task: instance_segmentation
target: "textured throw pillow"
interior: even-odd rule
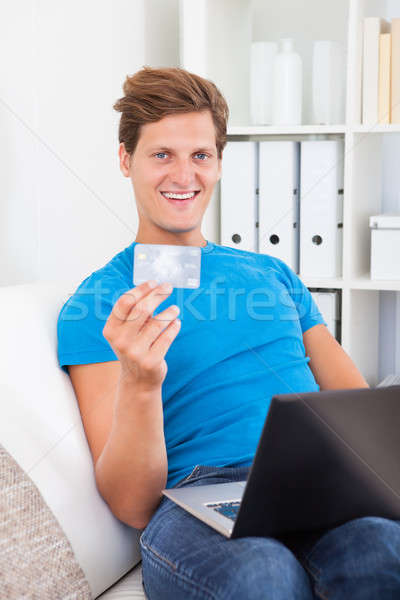
[[[9,600],[24,599],[46,600],[67,599],[91,599],[91,592],[84,573],[77,562],[72,548],[61,527],[36,486],[30,478],[0,443],[0,598]]]

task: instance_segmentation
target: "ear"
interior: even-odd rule
[[[124,143],[122,142],[119,147],[118,153],[120,161],[120,169],[123,174],[125,177],[129,177],[130,171],[130,156],[126,150]]]

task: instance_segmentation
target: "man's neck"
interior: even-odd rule
[[[201,233],[197,236],[193,236],[165,235],[150,234],[146,235],[142,232],[138,232],[135,239],[135,243],[152,244],[181,245],[186,246],[195,246],[204,247],[207,245],[207,241],[201,234]]]

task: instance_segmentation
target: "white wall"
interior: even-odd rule
[[[146,64],[153,66],[178,66],[178,0],[57,0],[18,0],[0,4],[0,125],[2,132],[0,194],[0,286],[43,280],[64,280],[78,283],[134,240],[137,228],[137,216],[131,182],[120,174],[117,151],[119,114],[111,106],[121,96],[123,80]]]
[[[34,58],[32,52],[33,28],[33,1],[17,0],[12,3],[0,3],[0,126],[1,130],[0,163],[0,284],[35,280],[37,269],[36,257],[38,250],[37,227],[37,207],[33,199],[32,186],[35,171],[34,160],[36,149],[36,141],[31,129],[34,125]]]

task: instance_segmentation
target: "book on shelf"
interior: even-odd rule
[[[391,33],[381,33],[379,37],[379,69],[378,92],[378,122],[382,124],[389,124],[391,121],[391,95],[390,91],[391,83]]]
[[[378,122],[379,77],[379,58],[380,36],[383,33],[390,33],[390,23],[385,19],[378,17],[364,17],[363,53],[362,100],[362,122],[366,124],[374,125]]]
[[[354,122],[359,123],[363,123],[362,114],[362,98],[363,70],[363,44],[364,28],[364,24],[361,19],[358,24],[357,35],[356,58],[356,77],[354,93],[354,115],[353,113]]]
[[[391,66],[391,122],[393,123],[400,124],[400,18],[394,18],[391,22],[392,45]]]
[[[382,124],[400,124],[400,18],[394,18],[390,21],[380,17],[366,17],[361,22],[362,30],[359,34],[360,44],[362,51],[362,64],[361,68],[362,80],[362,123],[373,126],[377,123]],[[356,103],[358,99],[356,87]]]

